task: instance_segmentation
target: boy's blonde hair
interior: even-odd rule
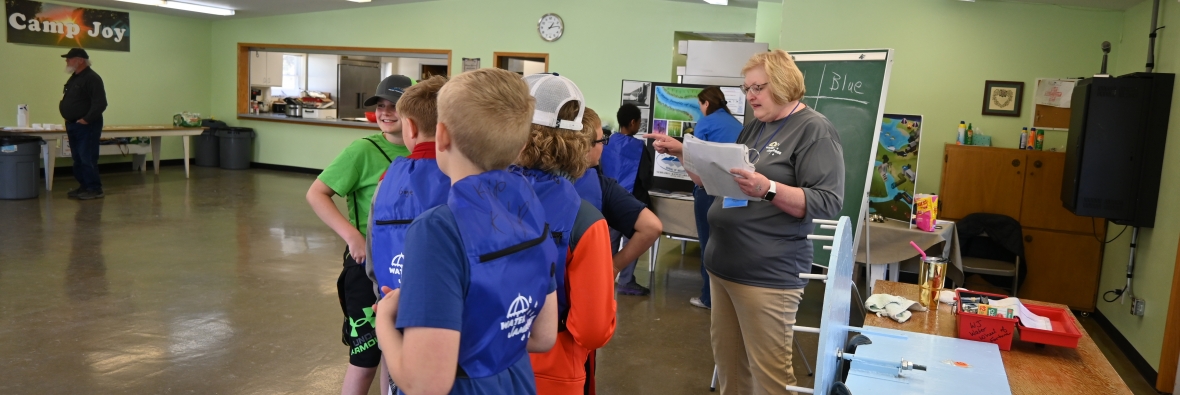
[[[589,107],[586,107],[583,116],[583,128],[582,132],[590,138],[592,143],[596,139],[597,135],[595,129],[601,129],[602,125],[601,119],[596,112]]]
[[[749,70],[762,66],[769,79],[768,86],[773,101],[781,105],[801,99],[804,95],[806,89],[803,76],[790,54],[783,50],[776,50],[768,52],[758,53],[752,56],[743,68],[742,72],[744,76]]]
[[[468,159],[482,170],[502,169],[513,163],[529,138],[529,128],[534,108],[534,100],[529,94],[528,87],[518,74],[503,69],[486,68],[459,74],[444,85],[438,93],[438,122],[445,125],[457,149]]]
[[[565,175],[573,179],[580,178],[591,163],[587,157],[593,138],[587,134],[589,122],[583,114],[583,128],[579,131],[573,131],[535,124],[531,124],[531,133],[527,144],[515,163],[520,166]],[[572,120],[577,117],[580,105],[578,101],[569,101],[562,106],[558,113],[558,120]]]
[[[435,76],[407,88],[396,104],[398,116],[412,120],[422,137],[434,139],[438,118],[438,93],[447,81],[446,77],[440,76]]]

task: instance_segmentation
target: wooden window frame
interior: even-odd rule
[[[493,61],[492,68],[499,68],[500,60],[501,57],[526,58],[543,58],[545,65],[545,73],[549,72],[549,53],[536,53],[514,52],[493,52]]]
[[[235,118],[240,119],[272,122],[293,123],[329,127],[337,127],[363,129],[373,129],[373,125],[365,124],[352,125],[348,124],[332,124],[294,119],[247,117],[240,116],[249,112],[250,73],[250,63],[249,54],[252,48],[278,49],[287,52],[314,51],[318,53],[338,51],[343,52],[367,52],[377,54],[383,53],[398,54],[413,53],[418,54],[447,55],[448,78],[452,73],[452,50],[392,48],[305,45],[282,44],[244,43],[238,42],[237,47],[237,97]]]

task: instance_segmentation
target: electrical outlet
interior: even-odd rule
[[[1131,314],[1138,316],[1144,316],[1145,312],[1145,306],[1146,302],[1144,299],[1133,297],[1132,300]]]

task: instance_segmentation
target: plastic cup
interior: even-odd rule
[[[923,306],[929,308],[933,306],[937,307],[938,300],[938,296],[944,285],[947,263],[946,259],[939,257],[927,257],[922,260],[919,272],[919,285],[921,289],[919,303]]]

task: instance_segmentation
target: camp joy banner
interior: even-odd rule
[[[130,52],[130,35],[129,14],[124,12],[75,7],[27,0],[5,0],[5,20],[7,27],[7,42],[14,43],[122,51]]]

